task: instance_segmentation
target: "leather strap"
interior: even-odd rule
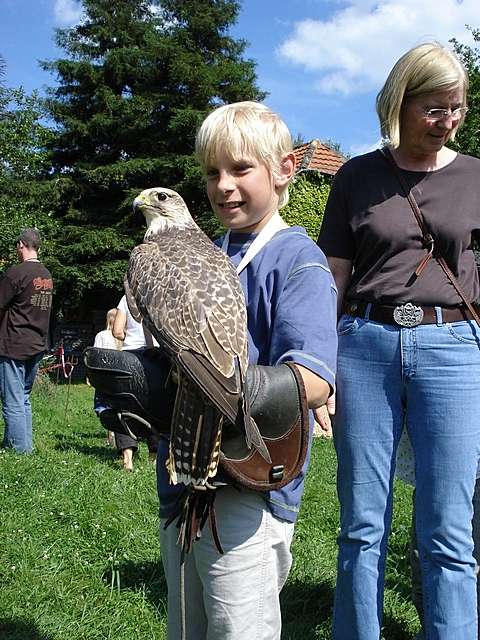
[[[419,226],[422,233],[424,246],[429,250],[426,257],[420,262],[415,271],[415,277],[419,276],[432,256],[433,255],[456,290],[458,294],[472,315],[473,319],[480,325],[480,318],[473,305],[468,299],[461,286],[435,244],[435,239],[426,226],[424,218],[411,190],[406,183],[402,174],[391,152],[388,148],[384,147],[380,151],[390,163],[405,194]]]

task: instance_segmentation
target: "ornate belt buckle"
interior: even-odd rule
[[[395,307],[393,313],[394,321],[399,325],[405,327],[413,327],[418,326],[423,321],[424,313],[421,307],[416,306],[409,302]]]

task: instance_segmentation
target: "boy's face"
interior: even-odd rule
[[[278,184],[266,166],[257,160],[248,158],[238,161],[234,161],[222,153],[211,166],[207,167],[207,194],[213,210],[220,220],[226,227],[243,232],[257,232],[266,224],[278,207],[278,195],[276,191]]]

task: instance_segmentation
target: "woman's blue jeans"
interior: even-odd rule
[[[341,508],[341,524],[333,628],[333,640],[378,640],[381,632],[386,551],[391,521],[394,468],[398,443],[405,420],[415,455],[416,490],[416,527],[422,575],[426,639],[432,640],[477,640],[476,582],[472,535],[472,500],[480,451],[480,330],[474,322],[442,323],[441,310],[437,308],[437,324],[405,328],[372,322],[362,318],[343,316],[339,323],[339,353],[337,379],[337,410],[334,433],[338,462],[338,492]]]

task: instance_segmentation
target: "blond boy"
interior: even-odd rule
[[[324,255],[301,227],[287,227],[277,211],[288,202],[288,185],[294,173],[295,164],[290,133],[279,117],[260,103],[242,102],[218,108],[205,119],[197,135],[196,151],[207,180],[207,193],[213,210],[229,232],[217,242],[228,254],[237,268],[247,303],[250,363],[274,367],[290,360],[298,366],[305,384],[309,407],[315,410],[324,404],[334,386],[336,355],[336,289]],[[202,535],[186,558],[182,580],[176,526],[161,527],[162,559],[168,586],[168,640],[179,640],[184,632],[186,640],[278,640],[281,634],[279,594],[287,578],[291,563],[290,545],[303,491],[307,461],[300,475],[283,489],[264,494],[228,486],[218,489],[215,504],[220,538],[225,554],[219,554],[209,528],[205,527]],[[169,485],[165,467],[168,444],[164,441],[159,448],[157,472],[162,525],[173,510],[180,488]]]

